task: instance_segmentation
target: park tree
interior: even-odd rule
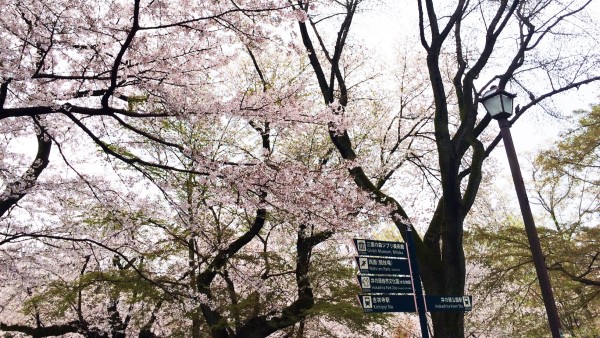
[[[567,47],[588,35],[586,8],[591,2],[511,1],[485,2],[460,1],[451,3],[418,0],[419,35],[424,54],[434,114],[431,120],[436,154],[435,162],[422,165],[439,182],[434,186],[437,202],[423,236],[415,236],[422,281],[427,293],[433,295],[463,295],[465,287],[465,258],[463,249],[464,221],[476,198],[482,178],[482,165],[501,138],[497,137],[491,142],[485,142],[485,133],[492,119],[486,115],[477,115],[479,98],[488,85],[496,80],[498,88],[509,88],[527,94],[528,101],[517,108],[512,123],[531,108],[556,95],[600,79],[594,66],[598,59],[597,48],[591,46],[582,51]],[[299,22],[300,36],[305,47],[325,105],[341,116],[353,110],[352,92],[343,57],[351,32],[352,21],[366,1],[348,0],[339,3],[340,10],[316,12],[309,2],[297,1],[296,8],[307,12],[308,19]],[[380,203],[391,208],[390,217],[402,234],[410,224],[411,216],[402,200],[394,198],[393,189],[411,189],[401,181],[386,188],[386,180],[395,173],[371,174],[363,164],[350,131],[332,120],[329,126],[330,138],[341,156],[350,163],[349,171],[355,183]],[[432,313],[434,334],[440,337],[464,336],[463,313]],[[330,16],[338,19],[335,34],[328,32],[322,21]],[[384,151],[404,157],[404,147],[391,147]],[[398,143],[408,143],[410,139],[399,136]],[[527,81],[536,78],[534,89]],[[448,54],[452,62],[448,64]]]
[[[599,334],[600,269],[599,254],[600,234],[598,224],[599,201],[598,196],[598,106],[594,106],[591,111],[575,113],[579,119],[575,126],[562,134],[561,139],[549,148],[541,150],[535,158],[533,175],[534,199],[538,204],[540,231],[547,267],[552,279],[563,330],[572,336],[594,336]],[[486,306],[488,310],[472,318],[471,328],[473,332],[488,332],[492,322],[500,331],[495,333],[509,332],[513,335],[544,336],[546,332],[543,322],[544,312],[540,304],[540,291],[534,287],[536,282],[522,223],[504,207],[483,206],[488,211],[474,221],[468,236],[467,252],[474,276],[470,288]]]
[[[280,33],[305,14],[290,7],[287,2],[218,2],[209,4],[135,1],[129,2],[30,1],[2,3],[8,14],[2,18],[2,77],[0,115],[2,122],[2,194],[0,198],[2,271],[2,303],[0,331],[42,337],[77,333],[87,337],[162,336],[265,337],[272,334],[300,336],[329,331],[334,335],[365,333],[375,324],[386,325],[385,317],[366,318],[355,304],[356,291],[349,260],[324,242],[358,228],[360,224],[377,222],[381,211],[349,181],[345,164],[332,156],[325,125],[331,119],[329,110],[312,104],[313,93],[306,89],[306,64],[294,46],[288,47]]]
[[[589,2],[521,1],[445,2],[417,1],[422,60],[402,62],[399,89],[379,84],[359,57],[360,45],[352,39],[352,20],[370,7],[367,0],[323,1],[227,1],[174,3],[166,1],[2,1],[0,72],[0,129],[3,134],[0,207],[3,262],[24,283],[7,304],[26,304],[27,322],[2,323],[4,329],[38,335],[43,328],[65,328],[89,336],[129,334],[168,335],[170,328],[181,328],[177,320],[191,320],[191,332],[215,336],[295,334],[314,325],[309,316],[323,314],[329,321],[348,323],[333,305],[350,290],[332,287],[334,273],[348,273],[337,261],[319,271],[311,261],[335,256],[321,244],[349,232],[365,231],[365,224],[380,224],[382,214],[403,233],[407,226],[423,219],[425,235],[415,237],[424,287],[432,295],[463,295],[465,286],[463,223],[472,207],[482,179],[482,163],[499,141],[489,130],[490,117],[477,116],[477,101],[488,78],[529,96],[512,121],[553,96],[598,80],[596,47],[586,35],[591,19],[585,15]],[[462,336],[464,328],[462,313],[432,313],[435,336]],[[433,208],[424,210],[405,191],[424,186]],[[57,290],[68,284],[70,288],[61,311],[46,312]],[[159,317],[179,306],[185,315],[169,319]],[[65,269],[63,284],[44,283]],[[92,319],[82,317],[86,294],[91,308]],[[41,278],[45,262],[62,262]],[[252,284],[266,280],[274,283],[265,289]],[[276,287],[285,288],[285,294],[270,298]],[[118,281],[131,276],[129,290]],[[312,286],[327,285],[320,296]],[[528,86],[528,79],[548,79]],[[77,260],[68,250],[81,250]],[[161,240],[157,249],[148,244]],[[52,163],[62,164],[53,173]]]

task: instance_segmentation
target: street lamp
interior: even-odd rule
[[[483,96],[480,101],[484,106],[490,116],[495,119],[505,118],[505,119],[512,115],[513,101],[514,97],[516,97],[516,94],[512,94],[507,92],[503,90],[498,89],[496,86],[492,86],[489,91],[483,94]]]
[[[555,302],[539,239],[530,207],[519,165],[510,130],[510,123],[507,118],[512,114],[513,100],[516,95],[510,93],[493,86],[478,100],[482,103],[490,116],[498,121],[506,151],[521,211],[527,236],[543,298],[553,338],[557,338],[561,337],[560,321]]]

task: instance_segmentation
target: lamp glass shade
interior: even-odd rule
[[[514,96],[508,95],[507,94],[509,93],[502,93],[500,94],[503,110],[501,111],[510,115],[512,114],[513,108],[513,100]]]
[[[482,98],[481,101],[490,116],[494,118],[498,118],[507,117],[512,114],[513,104],[513,100],[516,95],[506,92],[502,90],[491,90],[486,92]]]

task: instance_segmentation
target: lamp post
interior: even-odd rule
[[[516,95],[499,89],[493,85],[490,90],[484,93],[480,101],[484,106],[490,116],[498,121],[501,130],[501,134],[505,147],[520,207],[528,240],[541,290],[544,303],[549,323],[553,338],[561,337],[561,332],[560,322],[546,266],[539,239],[530,207],[526,191],[520,169],[510,131],[510,122],[506,119],[512,114],[513,104],[513,100]]]

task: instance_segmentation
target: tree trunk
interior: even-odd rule
[[[434,337],[438,338],[453,337],[464,337],[464,313],[460,312],[431,312],[434,335]]]

